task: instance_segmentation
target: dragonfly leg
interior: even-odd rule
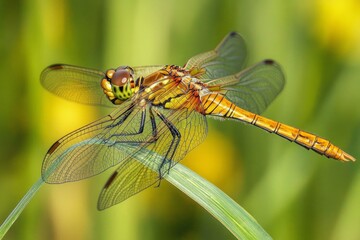
[[[151,108],[149,108],[150,114],[150,119],[152,130],[152,135],[150,139],[129,140],[116,141],[112,144],[109,146],[112,146],[119,143],[131,143],[136,144],[147,143],[151,143],[156,141],[158,137],[157,136],[156,122],[155,121],[154,115],[151,110]],[[144,132],[144,128],[146,119],[146,109],[144,108],[141,113],[141,118],[138,130],[134,132],[128,133],[114,134],[109,138],[114,138],[130,136],[134,136],[139,135]],[[124,118],[123,122],[131,113],[130,111],[125,118],[124,116]]]
[[[118,120],[118,121],[106,127],[108,128],[112,128],[120,125],[125,122],[126,119],[130,116],[134,109],[134,105],[130,106],[119,118],[115,119]]]
[[[168,174],[172,166],[172,160],[176,150],[180,142],[181,136],[181,134],[177,128],[169,121],[168,121],[164,115],[157,111],[155,111],[155,112],[168,128],[169,129],[172,136],[173,137],[169,147],[160,165],[158,170],[159,172],[159,179],[161,180],[163,176],[162,169],[166,163],[169,163],[167,171]]]
[[[140,134],[143,132],[145,123],[146,115],[146,109],[143,109],[141,113],[141,121],[140,119],[139,129],[135,132],[129,133],[115,134],[111,136],[113,137],[123,136],[136,135]],[[123,123],[131,114],[133,110],[132,106],[129,110],[124,113],[125,116],[121,118],[118,122],[109,126],[110,127],[115,127]]]
[[[135,141],[135,140],[130,141],[128,140],[116,141],[110,146],[120,143],[131,143],[135,144],[150,143],[156,142],[158,138],[158,135],[156,123],[154,115],[152,111],[152,109],[150,106],[149,111],[150,119],[152,130],[152,136],[147,139]],[[146,109],[144,109],[141,114],[141,119],[140,123],[139,130],[133,133],[129,133],[115,134],[110,137],[113,137],[130,136],[134,135],[138,135],[142,133],[143,133],[145,124],[146,116]]]
[[[157,128],[155,119],[154,114],[151,107],[149,109],[150,114],[150,118],[152,127],[152,133],[153,137],[157,139]]]

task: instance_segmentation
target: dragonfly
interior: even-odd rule
[[[260,115],[283,89],[285,80],[281,67],[273,60],[265,60],[244,69],[246,49],[244,40],[237,32],[230,32],[215,49],[190,58],[184,66],[170,65],[161,65],[138,67],[122,66],[105,71],[105,72],[71,65],[57,64],[48,67],[41,73],[41,83],[45,89],[68,100],[86,104],[106,106],[115,108],[110,114],[70,133],[56,141],[48,150],[42,163],[42,179],[48,183],[62,183],[76,181],[97,175],[112,167],[118,167],[106,182],[99,196],[98,209],[102,210],[117,204],[147,188],[160,182],[173,166],[183,159],[188,152],[205,140],[208,129],[206,116],[210,116],[219,119],[231,119],[250,124],[280,136],[327,157],[342,161],[356,161],[353,157],[325,139],[291,126],[264,117]]]

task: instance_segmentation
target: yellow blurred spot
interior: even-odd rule
[[[91,107],[67,101],[45,92],[47,101],[44,101],[44,106],[42,124],[42,131],[44,134],[46,140],[44,141],[49,141],[49,146],[51,146],[52,142],[62,137],[66,134],[79,128],[97,119],[96,111],[96,107]]]
[[[232,179],[241,168],[241,163],[240,156],[235,156],[234,146],[232,141],[228,140],[226,136],[219,132],[214,129],[211,129],[206,140],[187,155],[184,160],[185,165],[200,175],[214,184],[219,187],[226,191],[227,190],[222,188],[232,187],[233,179]]]
[[[337,53],[343,55],[351,53],[355,50],[359,50],[360,36],[360,2],[357,0],[317,0],[317,7],[315,27],[316,34],[324,46],[333,49]]]
[[[74,184],[69,184],[52,186],[50,192],[49,218],[52,224],[53,234],[52,239],[89,239],[89,230],[91,223],[89,220],[87,205],[88,201],[87,186],[87,182],[81,182]],[[42,117],[41,122],[42,130],[46,144],[50,147],[52,143],[66,134],[96,120],[96,108],[70,102],[57,97],[48,93],[44,93],[45,97],[43,103]]]
[[[88,197],[86,185],[86,182],[78,182],[80,183],[53,186],[49,189],[50,193],[49,197],[47,201],[49,202],[48,217],[52,224],[53,235],[50,239],[78,239],[78,240],[90,238],[88,229],[91,227],[91,222],[89,214]]]

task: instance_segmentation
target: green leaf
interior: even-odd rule
[[[233,235],[239,239],[272,239],[268,233],[259,225],[255,219],[233,200],[218,188],[181,164],[177,164],[172,167],[168,174],[164,175],[163,177],[172,184],[191,198],[210,213],[230,231]],[[146,164],[148,153],[149,155],[150,150],[143,148],[139,150],[136,146],[128,144],[117,145],[114,145],[120,150],[130,154],[136,151],[136,159],[145,165],[152,168],[153,171],[158,172],[157,167],[163,162],[163,157],[151,151],[152,160],[156,164]]]
[[[29,190],[24,196],[13,210],[5,220],[0,227],[0,239],[2,239],[13,224],[17,219],[21,213],[34,196],[39,189],[44,183],[44,182],[41,177]]]
[[[211,214],[229,230],[233,235],[239,239],[272,239],[264,229],[259,225],[255,219],[233,200],[218,188],[192,171],[181,164],[178,164],[173,167],[168,175],[164,176],[164,178],[194,200]]]

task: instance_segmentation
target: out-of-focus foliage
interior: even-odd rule
[[[266,58],[272,58],[280,62],[287,76],[287,84],[283,92],[264,115],[328,138],[354,156],[360,159],[360,111],[357,105],[360,101],[360,3],[354,0],[276,1],[205,1],[175,0],[135,1],[0,1],[0,110],[0,192],[0,220],[4,219],[22,196],[39,176],[42,158],[53,142],[65,134],[109,112],[109,110],[69,103],[42,90],[38,80],[41,70],[52,63],[65,63],[101,69],[124,65],[183,64],[193,55],[213,48],[230,31],[239,31],[247,41],[249,55],[247,63],[251,64]],[[274,239],[360,239],[360,210],[357,205],[360,201],[360,179],[358,163],[344,164],[324,158],[272,135],[234,121],[215,121],[210,119],[208,139],[182,162],[225,191],[250,212]],[[96,198],[110,171],[90,180],[60,185],[46,185],[38,194],[9,232],[5,239],[227,239],[233,236],[205,211],[169,184],[163,182],[160,188],[149,189],[119,205],[102,212],[96,212]]]

